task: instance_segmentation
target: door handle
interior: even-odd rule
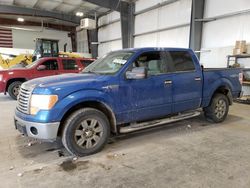
[[[196,81],[201,81],[201,78],[200,77],[196,77],[195,80]]]
[[[172,81],[170,80],[166,80],[165,79],[164,84],[172,84]]]

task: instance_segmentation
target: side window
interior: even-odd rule
[[[167,65],[166,61],[164,57],[164,52],[155,51],[153,52],[148,52],[141,54],[133,64],[133,67],[146,67],[148,70],[148,74],[151,75],[157,75],[169,72],[167,70]]]
[[[191,71],[195,70],[194,62],[193,61],[191,56],[188,52],[184,51],[175,51],[171,52],[171,51],[169,52],[172,59],[174,71],[178,72],[181,71]]]
[[[62,61],[63,69],[66,70],[77,70],[78,68],[78,67],[75,60],[71,59],[63,59]]]
[[[82,60],[80,61],[83,66],[86,67],[92,63],[94,61],[92,60]]]
[[[56,59],[52,59],[54,60],[48,60],[41,64],[44,65],[46,66],[46,68],[45,70],[58,70],[58,64]]]

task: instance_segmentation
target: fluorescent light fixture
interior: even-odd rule
[[[82,12],[76,12],[76,16],[81,17],[85,14]]]
[[[17,17],[17,21],[20,22],[24,22],[24,18],[19,17],[18,19]]]

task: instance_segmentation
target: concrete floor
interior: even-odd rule
[[[217,125],[206,122],[203,116],[198,117],[191,120],[187,120],[132,134],[117,137],[110,142],[102,152],[94,155],[73,160],[58,144],[52,143],[43,143],[23,137],[14,129],[13,120],[13,113],[16,102],[11,100],[8,96],[0,95],[0,178],[0,187],[70,187],[120,187],[118,188],[127,187],[186,187],[216,187],[220,188],[225,187],[250,187],[250,105],[235,104],[231,107],[229,116],[225,122]],[[31,147],[27,143],[32,143]]]

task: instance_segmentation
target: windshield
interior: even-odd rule
[[[135,52],[129,51],[119,51],[117,52],[112,52],[108,54],[97,60],[88,66],[84,69],[83,73],[89,73],[106,74],[112,74],[110,75],[117,73],[123,66],[127,61],[134,53]]]
[[[40,60],[37,60],[35,61],[30,64],[25,67],[27,68],[31,68],[35,66],[38,62]]]

